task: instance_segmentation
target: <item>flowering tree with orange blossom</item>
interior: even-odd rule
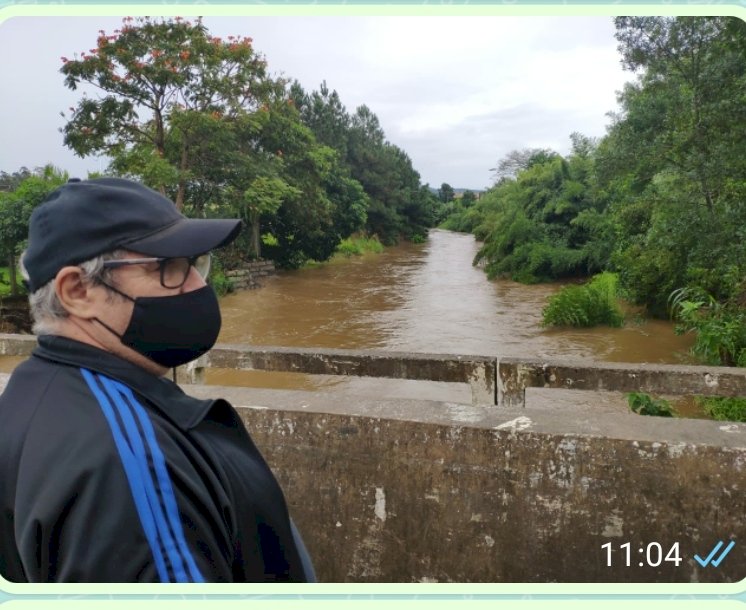
[[[173,191],[177,208],[182,209],[188,184],[195,177],[199,156],[198,149],[204,146],[204,124],[229,123],[241,116],[258,111],[284,90],[284,83],[268,77],[264,58],[253,49],[251,38],[230,36],[225,40],[210,35],[201,21],[191,22],[177,17],[167,20],[126,17],[120,29],[108,34],[100,29],[95,47],[70,58],[62,57],[65,85],[73,91],[85,83],[99,92],[94,96],[84,93],[77,106],[69,108],[68,122],[62,129],[65,144],[81,157],[103,153],[112,159],[112,168],[116,173],[138,177],[154,188]]]

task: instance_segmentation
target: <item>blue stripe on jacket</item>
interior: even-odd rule
[[[172,483],[169,477],[164,456],[158,444],[152,424],[146,411],[128,387],[107,377],[81,368],[82,374],[100,405],[110,427],[125,470],[132,494],[161,582],[172,582],[169,573],[173,574],[175,582],[205,582],[185,540]]]

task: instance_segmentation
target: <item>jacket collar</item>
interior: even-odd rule
[[[150,402],[153,406],[184,430],[191,429],[203,420],[215,401],[208,399],[202,400],[186,395],[180,387],[169,379],[151,374],[138,366],[111,353],[87,344],[61,336],[51,335],[38,336],[38,345],[33,352],[33,356],[51,361],[88,369],[112,378],[123,383]]]

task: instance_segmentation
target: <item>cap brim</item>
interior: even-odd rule
[[[238,219],[190,219],[184,218],[164,229],[146,237],[121,244],[126,248],[136,252],[152,256],[167,257],[194,256],[225,246],[234,240],[238,235],[241,229],[242,221]]]

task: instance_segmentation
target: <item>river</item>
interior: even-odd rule
[[[542,307],[563,284],[525,285],[506,280],[489,281],[482,269],[471,266],[478,247],[473,236],[433,229],[426,244],[402,244],[380,253],[333,261],[315,268],[282,272],[266,280],[261,289],[230,294],[221,300],[224,321],[219,342],[296,347],[365,348],[436,353],[495,355],[522,357],[582,359],[613,362],[690,363],[691,336],[676,336],[669,321],[635,319],[633,314],[623,328],[563,329],[543,329],[540,325]],[[313,390],[324,389],[346,394],[371,393],[380,396],[419,397],[452,401],[470,401],[468,387],[451,384],[218,370],[208,371],[208,383]],[[622,397],[606,402],[617,408]]]

